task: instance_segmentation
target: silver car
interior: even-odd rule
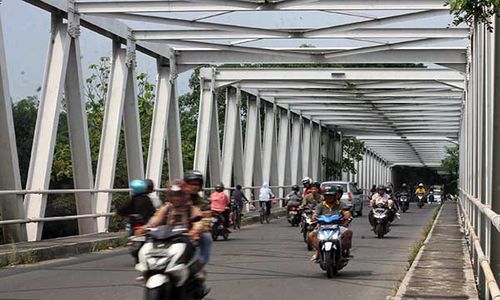
[[[344,207],[345,208],[350,210],[353,215],[362,216],[363,204],[363,195],[362,191],[355,186],[353,182],[341,181],[328,181],[322,183],[321,186],[322,190],[331,189],[331,188],[335,189],[337,186],[341,186],[344,192],[343,197],[342,195],[341,201]]]

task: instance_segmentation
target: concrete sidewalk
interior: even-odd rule
[[[124,246],[127,238],[125,232],[113,232],[109,233],[104,233],[65,237],[61,238],[31,242],[24,242],[0,245],[0,268],[10,265],[33,263],[52,259],[76,256],[85,253],[94,252],[117,247]],[[243,226],[259,222],[259,211],[247,212],[241,221]],[[272,217],[277,218],[285,215],[285,210],[278,208],[272,210]]]
[[[443,207],[429,238],[423,249],[410,269],[407,275],[408,280],[403,282],[395,299],[478,299],[474,277],[464,236],[458,221],[457,204],[454,202],[446,202]]]

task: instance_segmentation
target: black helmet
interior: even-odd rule
[[[203,186],[204,181],[203,176],[201,172],[196,170],[189,170],[191,171],[187,171],[184,176],[184,182],[188,183],[193,182],[198,182],[200,186]]]
[[[215,186],[215,191],[220,192],[222,192],[224,189],[224,184],[222,183],[220,183]]]
[[[312,187],[315,187],[319,189],[321,188],[321,184],[318,182],[314,182],[313,184],[312,182]]]
[[[386,191],[386,187],[382,185],[379,185],[377,189],[379,191],[383,190],[385,192]]]
[[[297,191],[297,193],[300,189],[301,188],[297,185],[293,185],[292,188],[293,191]]]
[[[343,189],[341,185],[337,185],[336,188],[336,193],[342,193],[343,194],[344,193]]]
[[[144,181],[145,183],[149,193],[153,192],[154,188],[154,184],[153,180],[149,179],[145,179]]]

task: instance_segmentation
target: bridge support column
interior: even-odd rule
[[[163,164],[166,144],[168,145],[167,149],[169,173],[169,180],[182,178],[183,174],[183,165],[181,140],[177,93],[177,75],[176,70],[175,57],[170,57],[168,63],[161,59],[157,61],[158,67],[156,97],[151,128],[148,156],[145,177],[153,180],[157,186],[162,186],[161,182],[163,171]]]
[[[280,123],[279,127],[278,148],[278,152],[279,154],[277,158],[278,162],[278,185],[283,186],[291,184],[290,163],[290,122],[291,114],[290,110],[280,110]],[[280,197],[282,197],[287,193],[282,189],[280,192]],[[293,184],[297,184],[294,181]]]
[[[0,20],[0,133],[0,146],[0,160],[2,163],[0,170],[0,189],[8,190],[13,189],[18,190],[22,189],[14,128],[12,112],[12,104],[10,96],[8,79],[6,65],[6,59],[1,19]],[[0,212],[2,219],[6,220],[13,219],[24,219],[23,199],[22,195],[4,195],[0,197]],[[15,225],[7,225],[3,227],[4,240],[15,242],[26,240],[26,228],[24,224],[19,224]]]
[[[222,178],[222,182],[227,186],[232,186],[233,173],[234,175],[234,184],[243,184],[243,153],[242,132],[240,116],[241,92],[240,88],[228,87],[226,93],[226,113],[224,135],[223,145]]]
[[[259,95],[254,99],[249,99],[247,107],[247,118],[245,139],[244,158],[244,185],[248,187],[253,186],[253,184],[260,186],[262,183],[262,165],[261,142],[260,100]],[[248,199],[254,199],[258,198],[258,190],[254,190],[254,198],[251,197],[252,190],[246,190],[246,195]]]
[[[112,189],[114,186],[114,182],[118,152],[122,118],[125,131],[125,143],[127,158],[128,174],[129,180],[136,178],[141,179],[144,177],[144,168],[142,151],[136,88],[135,57],[135,46],[133,41],[128,41],[127,49],[122,49],[119,43],[113,43],[113,60],[105,110],[104,123],[102,131],[99,158],[96,174],[96,189]],[[102,214],[109,213],[111,208],[112,194],[101,192],[96,194],[96,212]],[[98,231],[103,232],[107,231],[109,221],[109,217],[98,217]]]
[[[311,144],[311,174],[315,180],[321,182],[321,159],[320,147],[321,139],[321,125],[315,124],[311,122],[312,129]]]
[[[268,183],[269,185],[274,186],[278,184],[277,163],[277,139],[276,120],[276,116],[277,108],[275,103],[272,106],[265,104],[264,108],[265,110],[265,117],[263,147],[262,165],[263,177],[263,181]]]
[[[302,149],[302,122],[301,117],[292,116],[292,131],[291,154],[291,158],[290,162],[291,168],[291,177],[292,183],[301,183],[299,182],[302,178],[302,165],[301,161]]]
[[[314,178],[311,171],[311,157],[312,129],[313,125],[311,121],[303,119],[303,130],[302,153],[302,168],[303,176],[307,176],[312,178],[314,182],[318,178]]]

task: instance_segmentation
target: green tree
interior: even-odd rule
[[[362,156],[364,149],[364,142],[359,140],[354,137],[344,137],[342,140],[342,161],[336,161],[324,156],[322,158],[322,163],[325,168],[326,176],[327,178],[336,179],[340,179],[343,172],[355,174],[357,173],[355,166],[356,162],[362,160]]]
[[[445,186],[445,193],[451,193],[455,194],[457,191],[458,182],[459,174],[459,149],[458,145],[453,147],[446,148],[446,157],[441,162],[441,167],[447,174]]]
[[[486,24],[488,29],[492,32],[492,28],[490,18],[500,7],[500,0],[447,0],[446,4],[450,6],[450,11],[454,16],[453,25],[459,25],[464,23],[471,26],[475,23],[479,23]]]

